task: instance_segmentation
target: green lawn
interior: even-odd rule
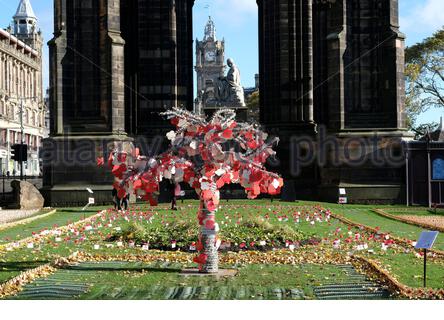
[[[401,238],[404,238],[416,241],[421,233],[425,229],[394,220],[381,216],[371,210],[371,207],[365,208],[342,207],[340,208],[333,209],[335,213],[339,214],[351,220],[351,221],[366,225],[374,228],[379,227],[382,233],[383,232],[389,233]],[[434,246],[435,249],[444,250],[444,234],[439,234]]]
[[[231,250],[239,250],[238,245],[244,241],[249,248],[251,239],[255,243],[252,249],[257,249],[257,241],[267,240],[268,245],[277,234],[254,227],[248,227],[251,221],[261,221],[272,226],[274,230],[293,230],[302,240],[315,238],[322,242],[319,246],[331,248],[333,240],[341,238],[341,254],[346,255],[353,252],[382,262],[402,282],[413,287],[422,286],[421,269],[422,259],[415,257],[412,252],[390,249],[386,252],[382,251],[380,242],[373,242],[363,233],[361,242],[366,242],[373,251],[372,254],[356,250],[354,241],[346,245],[346,238],[351,238],[364,231],[352,228],[335,219],[312,222],[315,218],[313,214],[318,203],[307,202],[291,203],[282,203],[278,201],[261,200],[249,201],[225,201],[217,214],[217,221],[220,226],[222,239],[232,242]],[[117,242],[106,239],[119,234],[116,228],[123,230],[133,223],[140,224],[148,235],[157,234],[157,239],[168,246],[173,239],[186,248],[197,231],[198,201],[186,201],[179,204],[180,211],[171,211],[165,204],[152,209],[144,205],[133,206],[127,216],[108,212],[95,222],[92,230],[82,230],[77,237],[70,233],[61,236],[62,240],[56,241],[55,235],[37,245],[33,249],[23,248],[0,254],[0,283],[4,282],[23,271],[51,261],[58,257],[66,257],[76,251],[105,255],[118,260],[124,255],[149,254],[151,251],[142,251],[141,248],[117,247]],[[124,298],[132,295],[137,296],[134,286],[160,286],[164,288],[185,287],[213,287],[230,288],[241,286],[246,288],[263,287],[272,290],[273,285],[288,290],[299,288],[307,298],[313,297],[312,285],[332,281],[340,283],[343,279],[337,267],[329,265],[323,266],[309,264],[292,266],[270,265],[241,266],[239,277],[215,283],[205,283],[206,279],[184,278],[177,276],[177,271],[181,266],[173,266],[165,272],[146,272],[139,270],[126,271],[118,270],[97,270],[98,272],[77,274],[79,281],[94,284],[83,299],[94,298],[106,299],[112,287],[124,282],[129,284],[120,287],[118,295]],[[354,221],[374,227],[380,227],[382,231],[404,238],[416,239],[422,229],[413,226],[382,217],[371,211],[374,206],[344,206],[332,204],[320,204]],[[95,207],[84,213],[77,209],[61,209],[54,215],[30,223],[25,226],[17,226],[0,232],[0,238],[5,243],[5,238],[20,239],[55,225],[61,226],[95,214],[104,208]],[[443,263],[439,261],[429,261],[429,286],[436,288],[444,288]],[[183,232],[192,234],[182,244],[177,237],[182,237],[176,226],[177,221],[181,221],[188,226]],[[435,247],[444,250],[444,236],[440,235]],[[165,291],[149,294],[154,297],[161,298],[165,296]],[[210,293],[206,298],[220,297],[220,293]],[[259,289],[249,290],[243,296],[257,293]],[[295,250],[305,252],[304,247]],[[390,207],[391,210],[402,207]]]
[[[378,258],[391,273],[394,274],[399,281],[404,284],[411,287],[423,287],[423,258],[417,258],[410,254],[400,254],[396,255],[388,254],[379,256]],[[444,263],[441,259],[441,262],[427,262],[427,287],[437,289],[444,288]]]
[[[86,263],[59,271],[45,280],[38,280],[35,284],[25,287],[24,293],[19,294],[18,298],[38,298],[41,290],[57,290],[60,285],[69,290],[78,287],[83,289],[76,298],[83,299],[154,299],[158,300],[169,299],[254,299],[315,299],[314,288],[327,284],[350,284],[357,283],[355,278],[351,278],[348,270],[334,265],[320,265],[306,264],[294,266],[288,265],[254,265],[236,266],[239,272],[237,276],[217,279],[213,277],[185,277],[178,274],[185,266],[177,263],[157,263],[153,264],[133,263],[109,262],[105,263]]]
[[[58,209],[56,213],[50,216],[40,219],[35,220],[25,225],[19,225],[9,228],[0,231],[0,245],[32,236],[32,232],[39,232],[45,229],[50,229],[57,225],[58,226],[63,226],[83,219],[96,214],[101,210],[105,209],[105,207],[100,208],[96,207],[83,211],[79,208],[72,208]]]

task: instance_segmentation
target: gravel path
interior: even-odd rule
[[[19,220],[27,218],[33,215],[39,211],[41,210],[37,209],[34,209],[32,210],[0,210],[0,225]]]
[[[426,223],[436,227],[439,227],[444,228],[444,217],[440,216],[439,217],[435,216],[419,216],[411,215],[413,216],[407,215],[402,215],[401,217],[406,220],[408,220],[414,222]]]

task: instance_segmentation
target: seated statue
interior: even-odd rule
[[[228,59],[227,63],[230,69],[228,72],[226,77],[221,77],[216,85],[216,98],[221,106],[231,108],[242,107],[246,106],[244,99],[244,91],[241,85],[240,74],[239,70],[232,59]]]

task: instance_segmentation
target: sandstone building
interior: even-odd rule
[[[37,25],[37,18],[28,0],[20,0],[17,11],[13,18],[13,25],[5,30],[0,28],[0,173],[6,174],[8,170],[11,175],[20,173],[19,164],[11,160],[11,146],[23,142],[28,145],[28,160],[24,165],[24,174],[36,176],[40,174],[39,151],[46,133],[45,122],[45,107],[43,101],[42,76],[42,51],[43,39]],[[23,105],[23,115],[24,137],[21,133],[21,109]]]

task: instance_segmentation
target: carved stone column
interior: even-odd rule
[[[88,197],[84,188],[89,187],[95,191],[94,197],[97,203],[106,203],[110,201],[110,187],[112,180],[105,171],[97,168],[96,158],[107,155],[112,148],[124,148],[130,141],[125,132],[124,89],[124,42],[120,35],[120,1],[112,0],[55,0],[54,4],[55,12],[55,28],[54,37],[50,42],[50,105],[52,117],[50,138],[44,140],[41,154],[44,172],[43,191],[47,205],[81,205],[86,203]]]
[[[387,92],[390,96],[390,103],[396,105],[396,128],[401,129],[407,128],[407,119],[405,107],[405,35],[400,32],[399,17],[399,5],[398,0],[391,0],[387,2],[389,6],[387,19],[385,21],[385,25],[387,37],[391,36],[386,45],[388,67],[390,71],[391,76],[389,80],[390,84]]]
[[[125,89],[128,132],[135,135],[143,135],[151,138],[157,135],[163,136],[171,127],[157,114],[168,107],[177,106],[183,106],[189,110],[193,110],[193,54],[192,11],[194,0],[152,0],[150,1],[122,1],[122,35],[126,43],[125,48],[126,71],[125,78],[130,87]]]
[[[328,64],[327,66],[329,82],[325,84],[328,88],[328,124],[330,129],[335,130],[340,130],[344,129],[345,84],[344,81],[345,64],[344,57],[347,47],[346,4],[346,0],[337,0],[336,2],[330,3],[327,12],[327,58]]]
[[[292,147],[292,141],[296,138],[302,136],[313,137],[316,131],[316,125],[314,121],[313,96],[313,21],[312,0],[256,0],[259,7],[259,49],[260,99],[260,121],[272,135],[279,136],[281,140],[277,149],[278,159],[275,170],[279,170],[286,179],[281,198],[288,200],[294,200],[296,196],[295,188],[297,189],[298,199],[302,198],[302,192],[307,195],[317,185],[316,168],[312,165],[303,168],[302,172],[296,173],[294,169],[295,159],[295,151]],[[296,188],[292,187],[295,182]]]
[[[405,130],[404,91],[404,40],[398,26],[398,0],[381,1],[367,0],[354,1],[346,0],[325,1],[318,0],[324,4],[317,7],[324,12],[326,18],[321,22],[326,24],[328,32],[324,45],[327,49],[327,76],[323,82],[328,92],[325,106],[320,106],[329,117],[324,118],[325,130],[320,130],[319,141],[320,150],[324,151],[324,158],[319,167],[320,184],[318,193],[323,200],[337,201],[339,188],[346,188],[349,201],[356,202],[392,203],[402,201],[404,194],[404,164],[402,144],[412,136]]]
[[[261,122],[267,126],[285,125],[294,128],[299,126],[306,130],[314,130],[313,103],[313,45],[312,22],[312,0],[258,0],[259,12],[259,23],[260,43],[259,48],[260,62]]]

